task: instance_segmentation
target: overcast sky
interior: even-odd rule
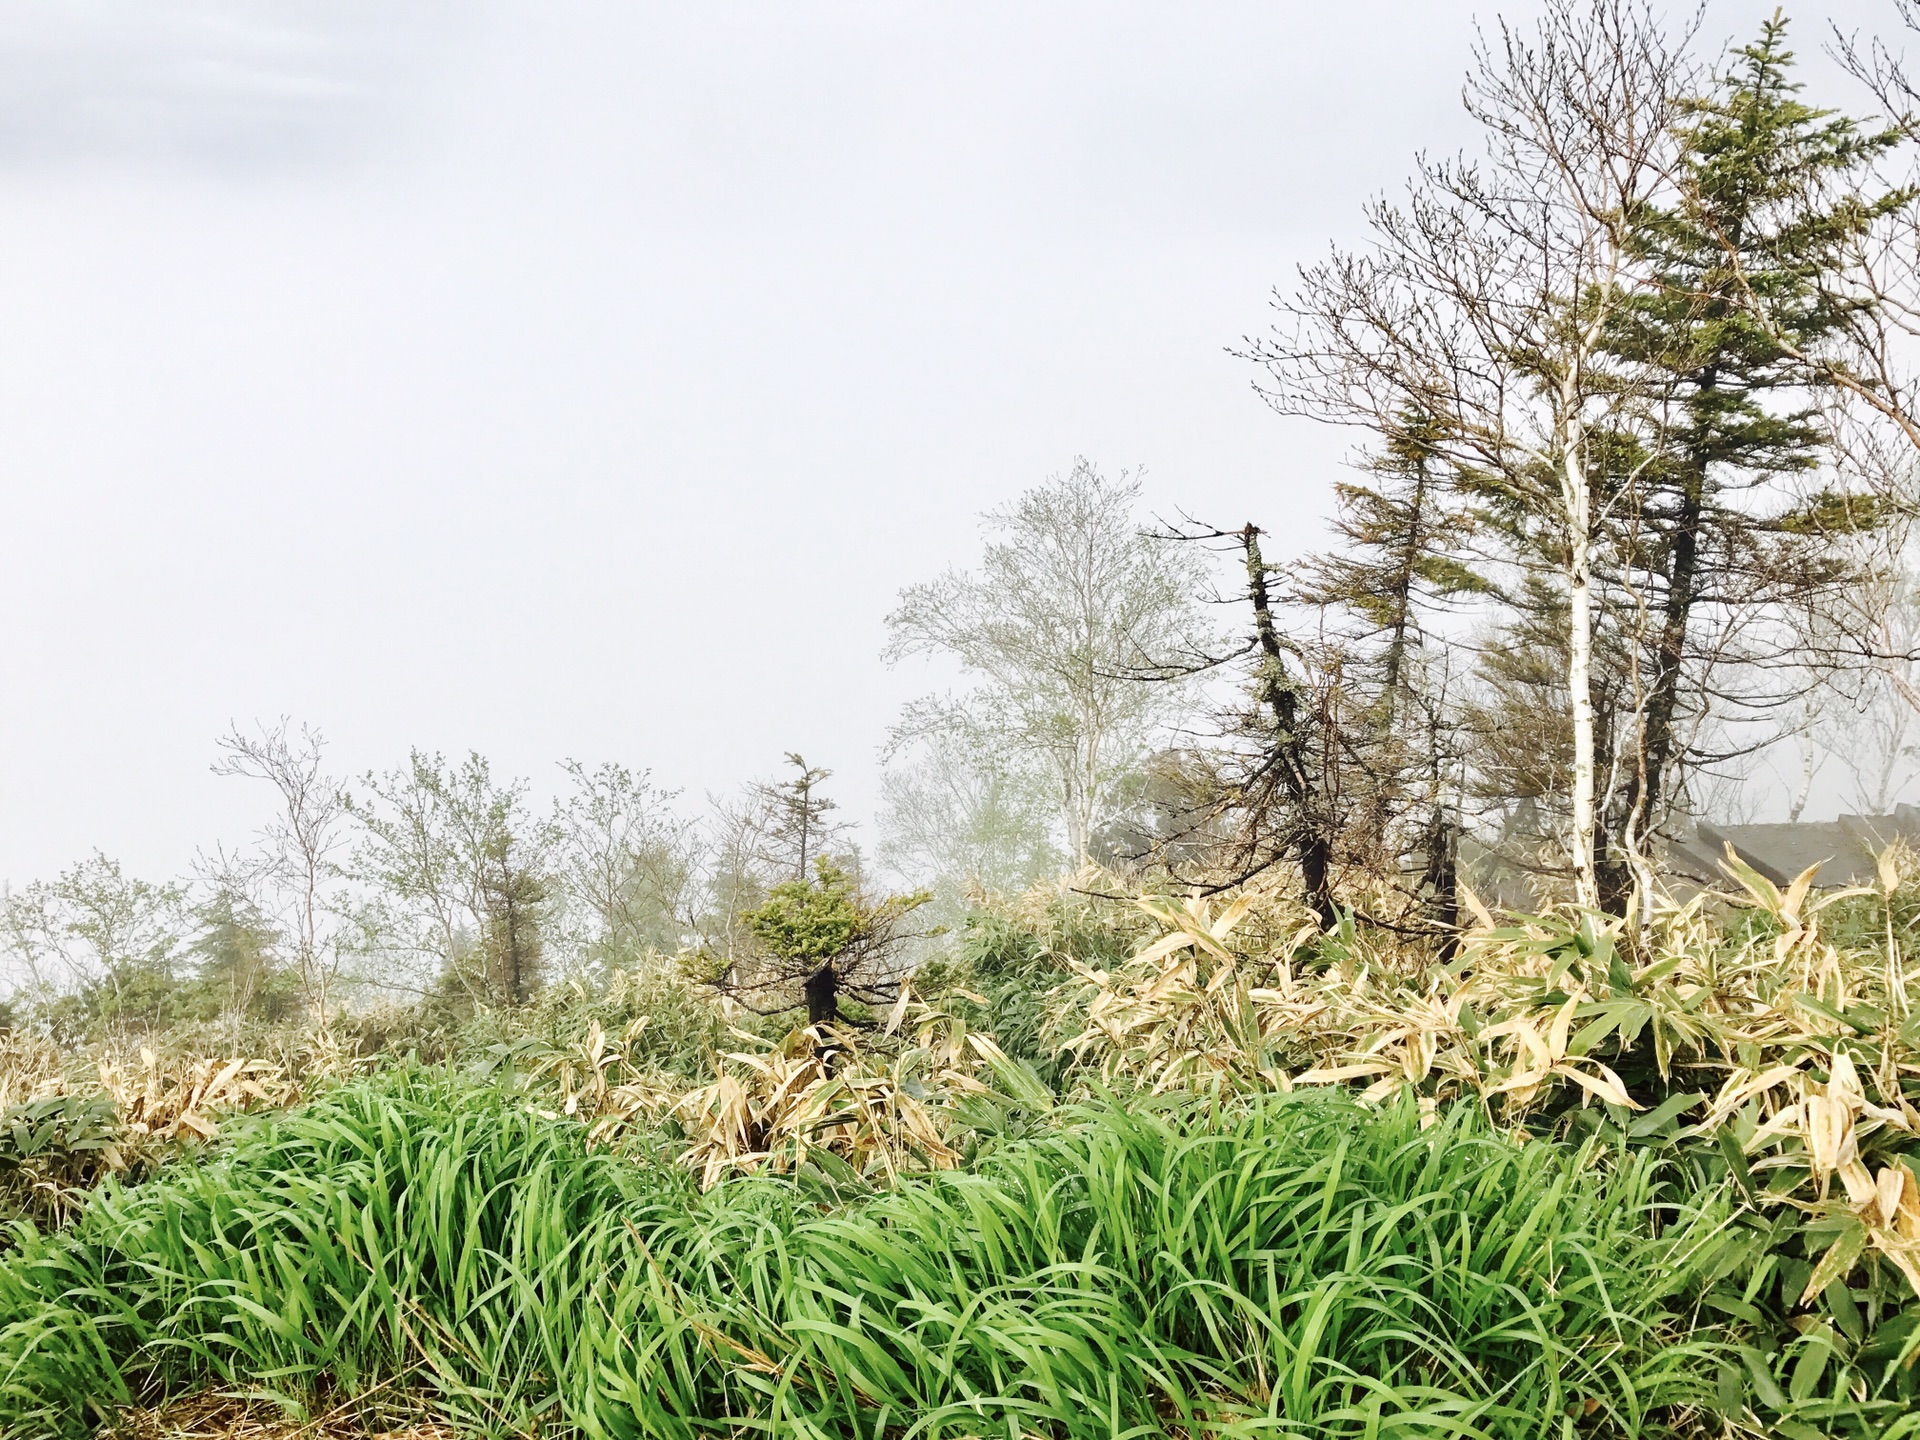
[[[1356,239],[1359,205],[1404,177],[1415,150],[1452,151],[1470,138],[1457,101],[1479,7],[1451,0],[958,4],[203,3],[0,2],[0,881],[45,877],[97,846],[152,877],[184,871],[197,848],[247,838],[266,798],[207,770],[226,725],[286,713],[324,728],[342,773],[399,763],[409,747],[480,752],[547,788],[561,756],[625,761],[698,798],[771,771],[788,749],[835,768],[845,809],[870,814],[886,727],[929,675],[879,664],[884,616],[899,588],[976,552],[976,516],[1086,454],[1108,469],[1145,466],[1153,505],[1273,529],[1285,555],[1313,542],[1347,441],[1268,413],[1228,346],[1265,326],[1269,290],[1332,241]],[[1892,31],[1892,4],[1797,10],[1801,48],[1817,50],[1824,19]],[[1746,34],[1770,4],[1710,7],[1709,35]]]

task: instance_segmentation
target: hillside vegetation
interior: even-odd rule
[[[561,762],[546,792],[471,752],[338,777],[322,733],[284,717],[222,736],[213,769],[262,804],[258,833],[157,884],[101,853],[0,893],[0,1431],[10,1437],[372,1437],[1422,1440],[1914,1440],[1920,1418],[1920,818],[1906,806],[1920,715],[1920,374],[1920,92],[1888,45],[1835,41],[1868,115],[1805,100],[1781,14],[1718,54],[1637,0],[1549,0],[1533,25],[1485,30],[1463,91],[1478,150],[1433,158],[1276,298],[1274,331],[1242,347],[1270,405],[1356,435],[1355,471],[1331,486],[1334,545],[1315,555],[1251,522],[1153,519],[1139,477],[1082,460],[983,516],[978,563],[901,589],[882,657],[948,667],[888,732],[871,849],[838,811],[830,770],[805,757],[698,810],[623,763]],[[1852,773],[1847,860],[1772,862],[1743,819],[1804,814],[1820,767]],[[802,596],[750,639],[815,665]],[[693,727],[710,720],[680,676],[660,675],[661,708]],[[776,683],[754,674],[765,708],[799,730]]]
[[[645,983],[684,1007],[671,1054],[630,1013],[639,982],[553,994],[535,1010],[482,1017],[439,1063],[396,1049],[217,1065],[183,1102],[173,1060],[149,1053],[152,1089],[72,1072],[53,1083],[88,1120],[39,1138],[12,1110],[8,1181],[20,1211],[0,1273],[0,1416],[10,1433],[83,1434],[130,1408],[217,1391],[293,1417],[434,1418],[475,1434],[1151,1435],[1911,1434],[1920,1350],[1920,1034],[1902,961],[1915,936],[1905,889],[1818,902],[1751,877],[1727,900],[1660,912],[1642,939],[1597,916],[1520,918],[1468,932],[1455,955],[1311,926],[1297,902],[1252,891],[1224,904],[1047,893],[978,917],[955,956],[870,1029],[803,1029],[766,1040],[668,972]]]

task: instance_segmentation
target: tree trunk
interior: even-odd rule
[[[1692,606],[1697,579],[1699,535],[1704,506],[1704,476],[1695,468],[1681,494],[1681,509],[1673,541],[1672,565],[1661,633],[1656,647],[1654,683],[1649,694],[1644,736],[1645,777],[1635,776],[1636,800],[1640,807],[1643,823],[1651,823],[1653,808],[1662,797],[1665,772],[1672,759],[1673,728]]]
[[[1570,788],[1572,820],[1571,850],[1574,871],[1576,904],[1596,910],[1601,902],[1595,860],[1595,723],[1592,696],[1592,654],[1591,493],[1581,452],[1584,436],[1572,374],[1562,386],[1564,450],[1561,467],[1566,529],[1566,575],[1569,602],[1568,679],[1574,755]]]
[[[1673,757],[1674,725],[1691,615],[1698,583],[1699,545],[1706,490],[1704,441],[1696,441],[1680,493],[1672,540],[1671,562],[1661,626],[1654,653],[1654,672],[1641,731],[1636,773],[1630,777],[1629,799],[1622,837],[1629,862],[1639,861],[1641,841],[1658,823],[1657,809],[1665,795],[1665,778]],[[1717,373],[1710,366],[1698,378],[1702,395],[1716,389]],[[1624,913],[1624,894],[1620,895],[1619,913]]]
[[[1075,863],[1082,865],[1088,861],[1091,842],[1091,811],[1089,782],[1076,741],[1076,753],[1072,762],[1073,776],[1063,785],[1068,829],[1068,849]]]
[[[1383,676],[1384,703],[1381,728],[1382,737],[1390,735],[1397,708],[1397,700],[1403,672],[1408,632],[1412,624],[1416,575],[1425,539],[1420,525],[1424,517],[1428,484],[1427,461],[1423,455],[1416,462],[1414,490],[1410,504],[1407,537],[1401,554],[1393,599],[1396,607],[1385,657]]]
[[[1440,805],[1435,805],[1428,834],[1426,871],[1423,886],[1426,891],[1425,907],[1430,919],[1444,931],[1439,958],[1444,962],[1451,959],[1457,949],[1459,916],[1458,877],[1458,849],[1459,827]]]
[[[808,1009],[809,1026],[836,1022],[839,1016],[837,998],[839,982],[837,973],[832,964],[826,964],[805,979],[803,990]]]
[[[1322,826],[1308,826],[1301,839],[1299,856],[1305,892],[1309,903],[1323,927],[1331,927],[1338,921],[1338,914],[1332,895],[1332,845]]]
[[[1249,598],[1252,604],[1262,669],[1255,693],[1271,710],[1275,728],[1275,756],[1294,807],[1295,849],[1308,902],[1323,926],[1331,926],[1338,919],[1332,893],[1332,842],[1329,828],[1317,811],[1314,791],[1300,733],[1297,699],[1285,670],[1284,653],[1272,615],[1264,561],[1258,542],[1259,529],[1249,522],[1240,533],[1246,556]]]

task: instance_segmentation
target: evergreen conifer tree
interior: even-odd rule
[[[1687,757],[1682,722],[1702,712],[1713,659],[1743,657],[1729,629],[1762,608],[1805,604],[1851,575],[1836,539],[1882,519],[1875,506],[1825,490],[1808,496],[1787,481],[1817,470],[1828,431],[1818,413],[1820,376],[1798,358],[1846,322],[1850,301],[1832,282],[1846,264],[1846,248],[1906,194],[1874,193],[1873,164],[1900,140],[1896,130],[1872,128],[1800,101],[1778,11],[1706,94],[1684,106],[1676,194],[1637,218],[1631,233],[1645,272],[1617,314],[1608,342],[1616,357],[1639,369],[1661,415],[1648,457],[1639,457],[1638,503],[1616,511],[1616,553],[1644,597],[1641,718],[1610,818],[1613,893],[1624,883],[1620,850],[1659,826]]]
[[[1490,587],[1461,560],[1461,551],[1473,529],[1473,518],[1462,506],[1441,458],[1437,421],[1413,412],[1383,438],[1382,451],[1367,464],[1368,481],[1346,481],[1336,485],[1338,512],[1334,527],[1342,546],[1310,562],[1303,597],[1313,603],[1334,605],[1357,617],[1378,647],[1374,708],[1381,730],[1390,731],[1411,679],[1410,651],[1420,645],[1424,610],[1461,595],[1486,592]]]

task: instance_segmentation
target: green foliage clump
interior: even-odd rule
[[[824,964],[845,952],[862,929],[863,916],[853,876],[829,859],[819,861],[813,878],[783,882],[773,888],[766,903],[745,915],[751,933],[775,958],[811,965]]]
[[[415,1070],[357,1084],[253,1129],[219,1162],[102,1193],[75,1228],[52,1237],[19,1226],[16,1249],[0,1266],[0,1424],[7,1432],[80,1435],[111,1406],[211,1384],[279,1396],[290,1410],[404,1383],[465,1423],[493,1433],[563,1428],[606,1440],[736,1430],[799,1435],[1044,1433],[1070,1439],[1184,1432],[1538,1437],[1579,1415],[1582,1435],[1672,1433],[1694,1407],[1712,1403],[1712,1344],[1683,1338],[1701,1256],[1722,1215],[1712,1207],[1649,1227],[1652,1165],[1632,1162],[1609,1174],[1542,1141],[1513,1145],[1464,1108],[1430,1129],[1412,1104],[1372,1113],[1337,1095],[1073,1110],[1046,1136],[1001,1147],[974,1172],[915,1177],[881,1194],[840,1202],[805,1181],[740,1178],[700,1196],[680,1168],[587,1149],[585,1127],[536,1115],[508,1094]]]

